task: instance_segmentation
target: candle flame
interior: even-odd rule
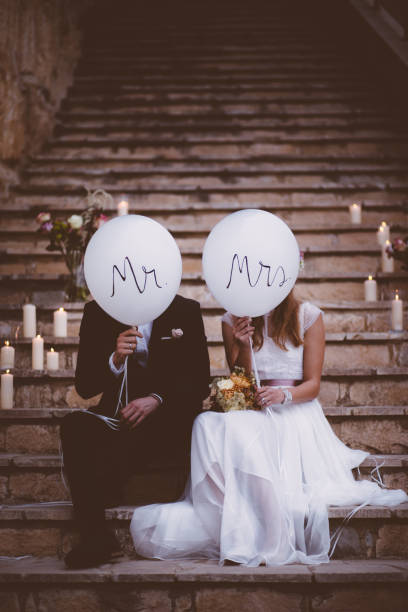
[[[381,225],[379,228],[379,232],[384,232],[385,228],[385,227]]]
[[[54,348],[49,349],[52,351],[50,352],[54,352]]]
[[[374,279],[373,278],[370,274],[368,277],[368,281],[369,279],[370,281]]]
[[[61,307],[60,306],[59,311],[64,311],[64,309],[65,308]]]
[[[381,224],[382,227],[386,227],[387,225],[388,224],[384,221],[382,221]]]
[[[40,338],[41,338],[41,335],[39,334],[35,337]]]
[[[399,290],[396,290],[395,295],[395,300],[399,300],[400,299],[399,296]]]
[[[10,372],[10,371],[8,368],[6,371],[6,374],[9,374]]]
[[[385,242],[385,246],[386,244],[387,246],[391,244],[392,243],[388,240],[386,240]]]
[[[352,207],[355,208],[357,207],[357,209],[360,205],[356,203],[354,203],[353,202]]]
[[[6,346],[10,346],[8,345],[10,344],[8,340],[6,340],[5,343]]]

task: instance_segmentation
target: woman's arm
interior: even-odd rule
[[[305,332],[304,341],[303,366],[303,382],[297,386],[288,388],[292,395],[292,399],[293,403],[300,403],[309,401],[314,399],[319,395],[322,370],[323,366],[325,345],[325,330],[322,315],[320,315],[310,328]],[[266,400],[264,405],[281,403],[284,397],[283,389],[271,387],[262,387],[258,392],[256,398],[258,402],[262,406],[262,399]]]
[[[227,361],[231,371],[236,366],[244,367],[248,375],[253,369],[252,365],[250,345],[250,339],[253,335],[254,329],[251,325],[249,317],[234,317],[234,324],[232,328],[227,322],[222,322],[222,332]]]

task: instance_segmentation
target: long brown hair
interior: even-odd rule
[[[300,335],[300,328],[298,315],[300,303],[292,290],[285,299],[267,316],[267,322],[271,321],[271,337],[280,348],[284,350],[288,350],[285,343],[289,341],[296,347],[302,346],[303,341]],[[264,316],[253,318],[252,323],[255,328],[253,340],[255,350],[262,348],[264,340]]]

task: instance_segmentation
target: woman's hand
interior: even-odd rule
[[[137,345],[137,337],[141,338],[144,336],[138,330],[136,326],[125,331],[118,335],[116,346],[116,351],[114,352],[113,359],[114,364],[118,369],[122,366],[125,360],[126,356],[132,354]]]
[[[255,401],[261,408],[265,408],[272,404],[281,404],[285,396],[282,388],[267,386],[262,386],[257,389],[255,396]]]
[[[139,425],[146,417],[157,409],[160,404],[159,400],[151,396],[148,396],[140,398],[134,400],[121,410],[121,422],[130,429],[133,429]]]
[[[251,319],[248,317],[240,317],[235,319],[233,330],[233,336],[235,340],[239,345],[244,346],[249,346],[250,339],[253,335],[255,328],[251,324]]]

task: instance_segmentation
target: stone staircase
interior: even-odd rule
[[[236,209],[253,207],[273,211],[290,224],[305,252],[306,266],[298,281],[298,294],[324,308],[327,333],[326,359],[320,398],[331,425],[346,444],[372,452],[361,468],[361,477],[368,478],[378,462],[386,485],[408,489],[408,332],[390,333],[390,301],[396,288],[408,300],[408,275],[397,266],[394,274],[380,273],[380,253],[375,234],[379,222],[387,220],[394,236],[407,233],[408,161],[408,127],[393,113],[379,85],[330,29],[319,26],[313,10],[296,1],[150,3],[142,8],[129,0],[98,6],[98,21],[86,24],[82,57],[77,68],[75,81],[58,115],[54,136],[26,168],[23,181],[1,205],[0,336],[12,339],[22,319],[21,305],[28,295],[38,307],[38,330],[60,353],[61,371],[46,373],[31,370],[31,341],[16,339],[15,409],[0,412],[0,552],[8,557],[31,555],[28,559],[0,561],[0,608],[14,612],[65,610],[145,610],[195,612],[242,609],[356,610],[364,600],[370,610],[403,610],[403,593],[407,578],[408,508],[365,507],[346,525],[336,551],[337,560],[319,568],[220,568],[214,563],[168,563],[133,560],[87,572],[64,572],[60,559],[75,539],[68,493],[61,478],[58,422],[70,410],[91,405],[78,397],[73,386],[82,304],[64,304],[65,275],[63,260],[45,250],[45,241],[36,232],[35,215],[46,209],[67,216],[79,210],[86,189],[105,188],[117,200],[126,194],[132,212],[147,215],[161,222],[174,234],[183,254],[182,294],[201,301],[214,375],[226,368],[220,333],[221,310],[207,290],[201,275],[201,252],[205,237],[217,221]],[[129,483],[124,506],[106,511],[130,558],[132,553],[128,530],[132,504],[171,499],[183,486],[181,473],[171,465],[164,471],[153,467],[148,475],[138,475]],[[64,305],[69,317],[68,339],[52,338],[52,310]],[[377,278],[381,302],[364,303],[363,282],[369,273]],[[349,223],[348,205],[355,201],[363,203],[363,224],[355,227]],[[331,528],[335,531],[350,508],[330,508]]]

